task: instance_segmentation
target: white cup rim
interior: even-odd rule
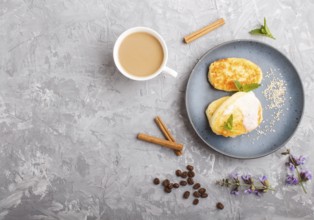
[[[154,78],[160,74],[162,72],[166,65],[168,58],[168,50],[165,42],[163,38],[154,30],[150,28],[146,27],[138,26],[140,27],[135,27],[128,29],[121,34],[116,41],[114,46],[113,53],[113,58],[116,66],[121,73],[128,78],[133,80],[142,81],[148,80]],[[118,54],[120,46],[123,40],[129,35],[138,32],[143,32],[148,33],[155,37],[160,43],[163,49],[164,57],[162,64],[156,72],[148,76],[141,77],[130,74],[123,68],[119,60]]]

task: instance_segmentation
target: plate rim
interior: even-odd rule
[[[303,83],[297,68],[296,67],[286,55],[279,50],[273,46],[263,42],[255,40],[243,39],[234,39],[236,40],[232,40],[221,43],[211,48],[203,54],[196,64],[194,66],[191,72],[186,86],[185,99],[185,105],[189,121],[198,137],[209,147],[216,152],[228,157],[236,159],[255,159],[259,158],[264,157],[271,154],[285,146],[288,141],[293,137],[295,133],[298,129],[303,119],[305,102],[305,95]],[[301,115],[296,127],[292,133],[284,142],[274,149],[266,153],[261,154],[256,156],[237,156],[230,154],[229,154],[218,149],[217,149],[210,144],[205,141],[196,128],[191,118],[190,114],[191,114],[188,107],[188,89],[190,85],[192,75],[196,74],[195,73],[195,68],[198,64],[204,60],[207,55],[218,48],[229,44],[236,43],[241,43],[239,42],[255,43],[260,44],[264,46],[270,47],[272,49],[276,51],[282,56],[289,61],[292,66],[295,70],[297,77],[299,80],[301,85],[302,97],[302,104]]]

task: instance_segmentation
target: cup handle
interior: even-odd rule
[[[175,78],[176,76],[177,78],[178,73],[174,70],[166,66],[165,66],[163,70],[164,72],[170,75]]]

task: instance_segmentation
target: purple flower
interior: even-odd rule
[[[299,158],[295,158],[297,157],[291,155],[291,157],[289,159],[290,163],[294,164],[296,166],[302,165],[304,164],[306,159],[305,157],[301,155]],[[290,165],[289,166],[290,168]]]
[[[295,169],[295,165],[294,167],[293,163],[290,162],[289,165],[289,169],[292,171],[296,170]]]
[[[300,156],[296,161],[298,165],[303,165],[305,163],[306,159],[304,156]]]
[[[251,179],[251,175],[242,175],[241,177],[243,181],[247,184],[251,185],[253,182],[252,177]]]
[[[231,179],[236,180],[237,180],[239,175],[237,175],[239,174],[235,172],[233,173],[232,173],[229,175]]]
[[[230,193],[230,194],[235,195],[237,195],[235,196],[239,195],[239,191],[237,186],[236,188],[232,189]]]
[[[304,183],[305,182],[312,179],[312,175],[310,171],[301,171],[300,174],[301,179]]]
[[[262,183],[267,180],[267,176],[263,176],[259,178],[260,182]]]
[[[299,181],[298,179],[293,176],[295,175],[287,175],[286,182],[286,184],[292,185],[296,185],[300,182]]]
[[[260,182],[265,186],[268,187],[270,185],[268,180],[266,176],[263,176],[259,178]]]
[[[267,181],[267,176],[263,176],[258,179],[262,182],[264,182],[266,179]]]
[[[256,196],[260,196],[258,197],[262,196],[263,191],[255,190],[254,192]]]
[[[249,189],[245,190],[244,191],[245,194],[252,194],[253,193],[257,196],[261,196],[264,191],[261,189],[262,190],[256,189],[254,188],[256,187],[250,187]]]
[[[245,195],[246,194],[250,194],[254,192],[253,190],[249,188],[249,189],[244,190]]]

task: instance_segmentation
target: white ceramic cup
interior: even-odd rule
[[[157,76],[163,72],[164,72],[176,78],[177,74],[178,73],[174,70],[166,66],[166,65],[168,58],[168,50],[164,40],[163,39],[157,32],[149,28],[145,27],[133,27],[123,32],[118,38],[115,43],[113,51],[113,56],[115,64],[120,72],[125,76],[130,79],[139,81],[143,81],[155,78]],[[154,73],[150,75],[141,77],[140,76],[136,76],[129,73],[123,68],[119,60],[119,54],[118,54],[121,44],[125,38],[131,34],[135,33],[139,33],[137,32],[143,32],[148,33],[155,37],[160,43],[163,49],[164,58],[162,63],[158,70]]]

